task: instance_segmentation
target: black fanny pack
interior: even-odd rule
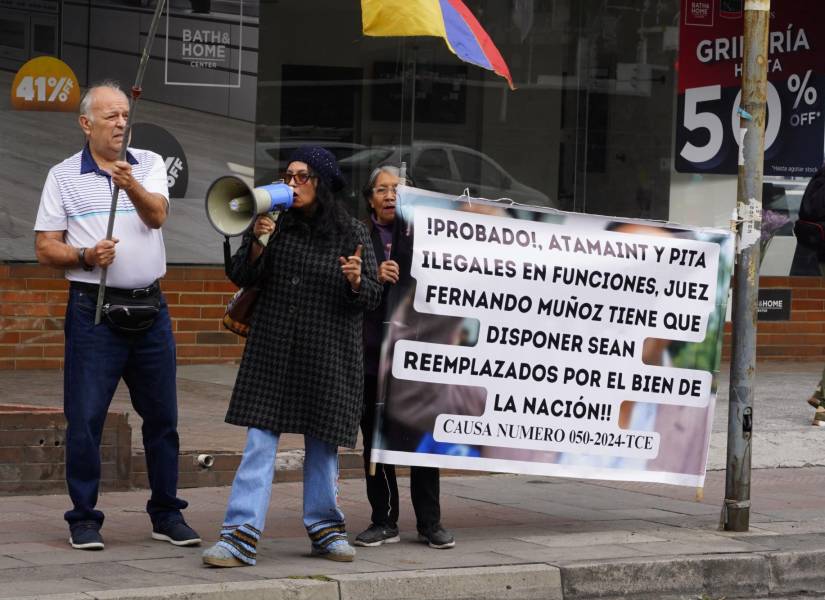
[[[101,312],[102,318],[110,328],[121,333],[132,334],[144,332],[152,326],[160,311],[161,297],[160,284],[156,281],[147,287],[134,289],[106,288]],[[99,286],[91,284],[79,284],[78,286],[91,294],[96,300]]]

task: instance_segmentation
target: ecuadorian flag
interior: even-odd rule
[[[511,89],[515,89],[507,65],[492,40],[469,9],[459,0],[361,0],[363,34],[371,36],[431,36],[443,38],[451,51],[462,60],[493,71],[507,80]]]

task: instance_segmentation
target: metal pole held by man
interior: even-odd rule
[[[125,161],[127,157],[127,148],[130,140],[132,123],[133,123],[137,102],[142,92],[142,82],[151,52],[151,47],[156,33],[166,0],[158,0],[147,36],[146,43],[140,60],[136,77],[131,93],[128,119],[124,128],[123,141],[119,157],[119,161]],[[104,302],[107,276],[108,270],[107,266],[102,266],[95,315],[95,325],[99,325],[101,321],[102,309]],[[106,240],[112,240],[120,186],[114,183],[113,188],[106,235]]]
[[[746,0],[744,8],[744,49],[740,114],[741,151],[738,170],[736,248],[736,263],[734,271],[732,312],[732,350],[730,380],[726,480],[725,497],[721,521],[725,531],[747,531],[749,527],[753,405],[756,358],[757,303],[759,278],[763,167],[767,93],[767,73],[770,0]]]

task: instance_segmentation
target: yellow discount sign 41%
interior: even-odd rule
[[[15,77],[11,89],[11,103],[14,110],[25,110],[73,112],[77,111],[80,99],[80,92],[76,76],[72,70],[65,62],[53,57],[44,56],[35,58],[27,62],[20,68]]]

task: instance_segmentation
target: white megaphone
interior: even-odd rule
[[[251,188],[237,176],[227,175],[214,180],[207,192],[205,205],[207,216],[212,226],[226,237],[240,235],[250,226],[258,215],[269,213],[274,219],[278,213],[291,207],[293,200],[293,190],[283,182],[277,182],[260,187]],[[265,239],[259,239],[264,246],[268,240],[267,235]]]

